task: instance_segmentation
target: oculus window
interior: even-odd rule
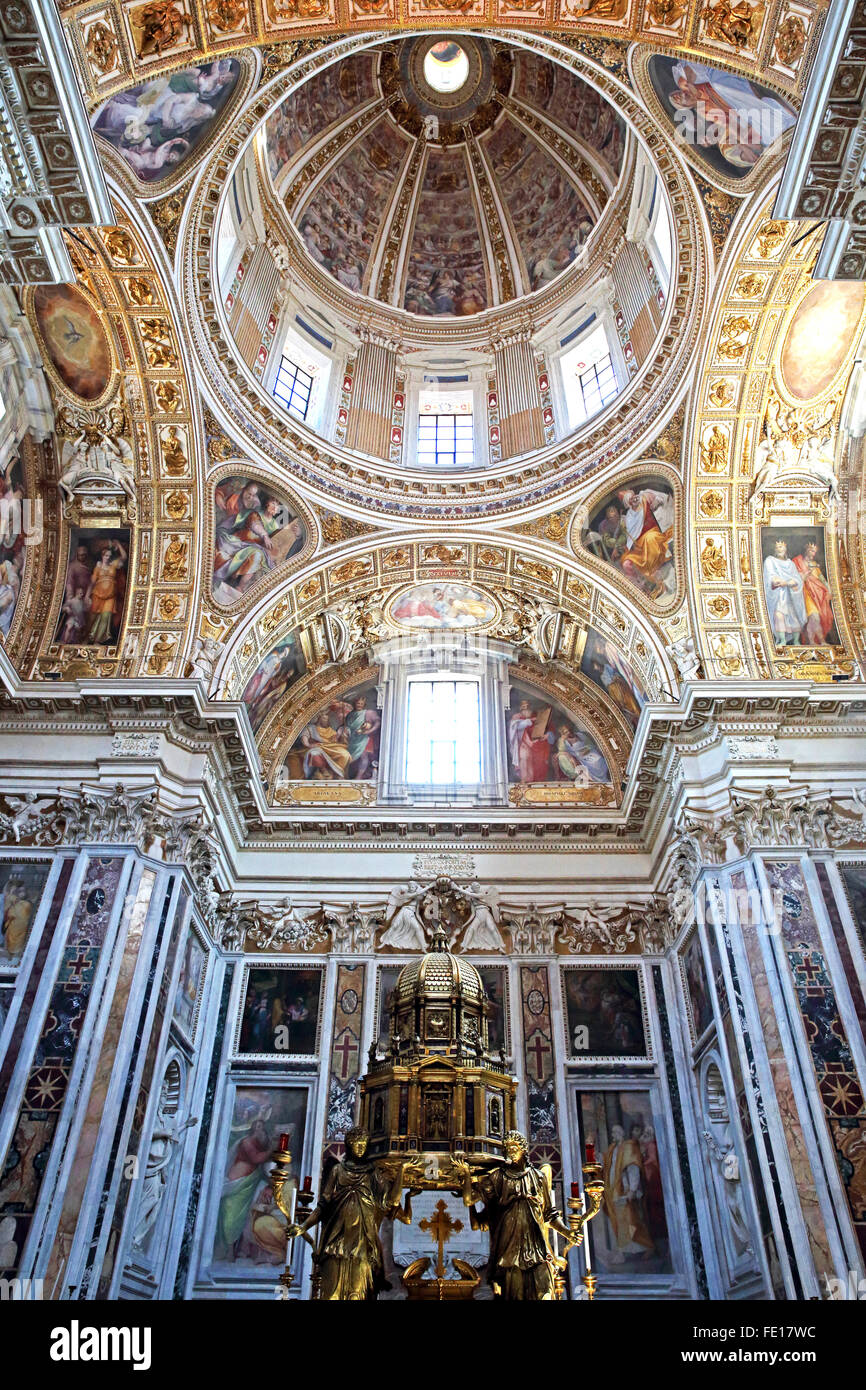
[[[464,49],[456,41],[444,40],[435,44],[427,53],[423,62],[423,72],[425,80],[434,91],[445,94],[456,92],[464,85],[469,74],[469,59]]]
[[[476,680],[434,678],[410,680],[408,690],[406,757],[406,782],[412,786],[444,787],[477,786],[481,780],[480,683]]]
[[[417,451],[417,466],[428,469],[472,467],[475,461],[472,395],[470,391],[448,394],[441,392],[422,392],[419,399]]]

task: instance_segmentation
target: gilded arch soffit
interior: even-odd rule
[[[359,685],[379,681],[379,667],[362,654],[342,664],[319,669],[290,690],[268,716],[259,744],[263,775],[271,805],[291,804],[292,798],[282,795],[278,783],[279,770],[304,729],[327,703],[340,700]],[[623,801],[621,785],[631,745],[624,741],[621,721],[597,687],[581,673],[541,664],[529,654],[523,654],[519,663],[511,668],[510,675],[542,696],[547,695],[564,705],[589,733],[603,753],[610,769],[616,807]],[[344,801],[346,788],[338,783],[318,784],[315,804],[327,805],[329,791],[334,805]],[[348,789],[365,805],[368,798],[358,796],[359,784]]]
[[[198,395],[190,386],[184,335],[179,329],[174,295],[161,252],[120,191],[114,190],[116,227],[78,233],[67,245],[77,274],[76,287],[97,312],[111,344],[112,370],[108,388],[93,402],[76,397],[46,359],[46,368],[57,414],[57,437],[42,478],[47,516],[56,516],[56,540],[37,549],[39,570],[31,582],[32,603],[22,604],[8,644],[19,671],[34,676],[140,675],[157,674],[151,659],[155,642],[161,643],[160,675],[183,676],[198,603],[198,555],[201,533],[200,499],[203,470],[198,427]],[[61,604],[72,526],[131,529],[123,621],[116,643],[110,647],[59,645],[55,642]],[[61,516],[57,483],[63,443],[75,439],[84,423],[107,429],[109,410],[123,410],[121,434],[131,448],[135,490],[134,509],[120,496],[94,509],[76,497]],[[165,552],[175,535],[184,561],[166,570]],[[34,321],[33,291],[25,295],[25,310]]]
[[[821,680],[852,673],[851,657],[861,655],[862,601],[857,591],[862,574],[859,546],[855,563],[849,562],[839,520],[856,512],[856,480],[842,476],[838,503],[828,499],[827,489],[794,467],[786,469],[779,482],[754,498],[758,447],[768,434],[778,439],[777,412],[798,411],[792,439],[798,444],[819,427],[831,437],[838,459],[841,412],[845,389],[866,318],[862,320],[832,381],[809,401],[799,401],[790,394],[780,368],[780,357],[793,316],[814,284],[811,273],[822,235],[819,223],[810,226],[772,220],[769,199],[743,228],[722,269],[718,299],[694,391],[687,434],[687,497],[694,620],[699,634],[705,674],[711,677],[757,679],[792,677]],[[839,641],[832,646],[779,648],[775,647],[763,591],[762,527],[788,528],[822,530]]]
[[[471,582],[497,599],[503,622],[490,628],[488,635],[508,638],[507,612],[517,599],[538,602],[565,615],[557,663],[578,672],[587,629],[594,628],[626,658],[650,699],[674,698],[677,681],[660,633],[652,628],[636,604],[626,600],[602,580],[588,577],[570,558],[530,553],[496,537],[460,539],[450,536],[445,539],[395,537],[371,547],[369,539],[317,560],[301,575],[275,589],[226,638],[217,673],[221,698],[238,700],[261,661],[291,632],[298,632],[309,676],[331,664],[322,619],[326,610],[352,605],[352,620],[386,608],[391,595],[412,582],[453,580]],[[611,701],[600,695],[619,727],[621,739],[630,745],[633,731]],[[397,634],[368,621],[369,642]],[[271,714],[256,735],[263,748],[267,743]],[[301,683],[292,686],[293,699],[303,696]]]

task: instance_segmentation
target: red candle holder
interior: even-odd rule
[[[580,1186],[578,1182],[572,1182],[570,1186],[571,1192],[571,1197],[576,1199],[580,1197]]]
[[[281,1133],[279,1137],[279,1152],[284,1153],[289,1151],[289,1133]]]
[[[303,1179],[303,1185],[302,1190],[305,1192],[312,1192],[312,1175],[306,1175]]]
[[[596,1161],[595,1154],[595,1148],[594,1144],[587,1144],[585,1151],[587,1165],[594,1165]]]

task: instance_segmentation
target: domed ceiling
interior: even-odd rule
[[[588,241],[616,185],[623,162],[626,126],[603,97],[579,77],[535,54],[466,35],[453,39],[429,34],[355,54],[323,70],[286,99],[267,121],[265,140],[268,172],[310,259],[345,288],[420,315],[465,317],[544,288],[572,264]]]

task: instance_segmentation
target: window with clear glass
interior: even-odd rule
[[[579,374],[577,380],[582,399],[584,414],[587,419],[595,414],[617,394],[617,386],[610,354],[608,353]]]
[[[419,400],[419,412],[417,450],[417,466],[428,469],[470,467],[474,464],[474,433],[471,392],[422,391]]]
[[[288,411],[300,419],[306,419],[313,383],[312,375],[283,355],[273,387],[273,396],[283,404]]]
[[[618,393],[618,385],[604,326],[599,325],[579,343],[561,357],[562,376],[571,430],[577,428],[604,408]]]
[[[672,265],[672,243],[670,221],[663,202],[659,195],[650,234],[650,248],[655,260],[663,288],[667,290],[670,286]]]
[[[406,780],[410,785],[447,786],[477,785],[481,779],[481,744],[479,682],[474,680],[420,679],[410,681],[408,686]]]

